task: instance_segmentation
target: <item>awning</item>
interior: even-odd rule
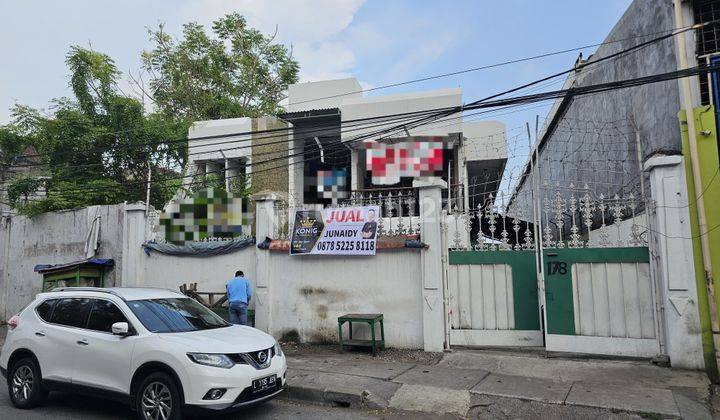
[[[34,267],[34,271],[43,274],[83,267],[110,267],[114,266],[114,259],[109,259],[94,258],[59,264],[39,264]]]

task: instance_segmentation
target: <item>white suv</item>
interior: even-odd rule
[[[10,399],[17,408],[31,408],[39,404],[50,390],[90,392],[94,395],[116,398],[131,404],[141,419],[178,419],[187,411],[228,411],[263,402],[273,398],[286,388],[286,360],[279,346],[272,336],[250,327],[231,325],[199,303],[177,292],[160,289],[134,288],[64,288],[41,294],[21,312],[10,319],[6,341],[0,353],[0,368],[7,379]]]

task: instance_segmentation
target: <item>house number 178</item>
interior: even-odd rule
[[[547,271],[548,275],[553,275],[557,274],[564,275],[567,273],[567,266],[566,262],[552,261],[548,261],[547,264]]]

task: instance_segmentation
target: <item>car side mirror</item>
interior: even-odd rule
[[[111,329],[113,335],[126,336],[131,335],[131,334],[129,330],[129,324],[126,322],[117,322],[112,324]]]

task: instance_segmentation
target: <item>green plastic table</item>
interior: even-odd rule
[[[338,327],[340,351],[344,351],[344,346],[357,346],[372,347],[373,356],[375,356],[378,348],[385,349],[384,325],[383,314],[348,314],[338,317]],[[370,326],[371,334],[371,340],[353,339],[353,323],[366,323]],[[349,339],[343,340],[343,324],[347,322],[349,325]],[[380,325],[380,340],[377,339],[375,327],[378,322]]]

